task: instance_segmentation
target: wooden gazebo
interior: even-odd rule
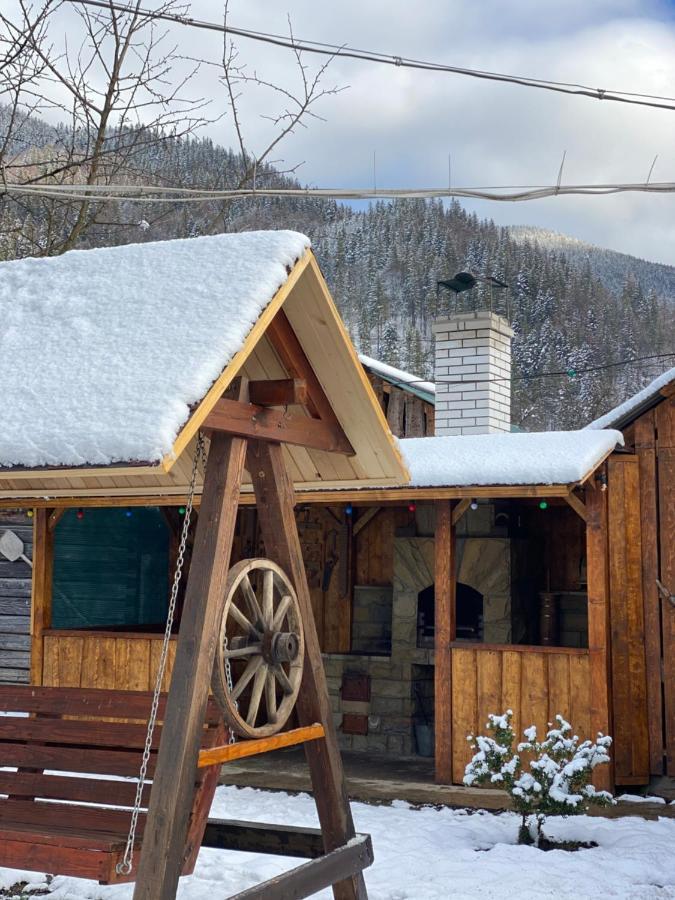
[[[294,877],[305,894],[333,883],[336,898],[366,897],[361,870],[370,860],[367,842],[355,840],[293,509],[295,488],[381,486],[405,483],[407,474],[385,421],[332,302],[306,238],[290,232],[263,232],[65,254],[61,259],[12,262],[0,268],[0,293],[11,289],[14,314],[0,337],[18,351],[9,364],[1,353],[0,376],[14,388],[0,442],[0,504],[35,509],[32,651],[32,681],[43,686],[48,666],[75,666],[68,647],[51,633],[51,554],[55,524],[69,507],[154,505],[191,497],[192,486],[201,500],[168,697],[160,700],[161,741],[147,744],[154,776],[149,801],[140,797],[143,839],[138,872],[109,865],[107,880],[136,879],[135,898],[174,897],[179,875],[193,865],[215,783],[195,794],[197,772],[213,771],[233,754],[227,742],[205,741],[209,689],[216,655],[225,666],[213,681],[215,696],[225,691],[224,722],[231,734],[262,734],[250,752],[305,740],[326,855],[318,868],[302,867]],[[32,760],[28,776],[20,767],[2,807],[3,838],[13,853],[2,863],[24,868],[51,863],[50,872],[97,839],[112,861],[120,855],[120,836],[110,845],[111,814],[97,817],[76,805],[71,833],[39,825],[46,798],[76,802],[67,778],[56,779],[65,794],[54,795],[54,778],[40,773],[47,768],[68,771],[69,760],[101,757],[93,726],[61,718],[70,709],[119,717],[120,702],[92,700],[72,671],[62,687],[3,688],[3,709],[36,714],[35,747],[14,749],[16,718],[0,718],[0,739],[7,754]],[[228,574],[241,491],[255,493],[267,564],[252,589],[248,569]],[[118,688],[105,661],[93,645],[86,650],[96,661],[92,688]],[[119,635],[120,654],[110,634],[98,644],[100,653],[133,663],[127,635]],[[288,882],[283,880],[242,896],[282,896]],[[284,700],[294,691],[295,736],[280,728],[292,710]],[[233,688],[230,665],[249,660]],[[22,343],[41,350],[39,357],[17,349]],[[236,609],[235,590],[243,591],[244,606]],[[206,443],[208,456],[205,466],[198,455]],[[109,742],[112,725],[103,724]]]

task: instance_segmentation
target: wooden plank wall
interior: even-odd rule
[[[612,694],[612,725],[615,780],[619,783],[645,783],[649,781],[649,750],[642,566],[639,469],[638,457],[633,455],[613,455],[608,462],[608,486],[609,559]]]
[[[632,434],[639,467],[642,581],[649,748],[649,766],[651,774],[660,775],[664,773],[664,738],[660,599],[656,581],[659,576],[659,562],[658,491],[655,422],[655,410],[651,409],[636,420]]]
[[[47,686],[64,687],[84,687],[126,690],[154,690],[161,650],[161,636],[124,635],[96,632],[90,634],[71,631],[54,631],[44,633],[43,684]],[[163,681],[163,689],[168,690],[177,641],[171,640],[168,662]]]
[[[675,594],[675,398],[671,388],[670,394],[656,409],[658,476],[660,545],[660,579],[670,594]],[[663,664],[666,756],[666,770],[668,775],[675,776],[675,606],[665,598],[661,601],[662,619]]]
[[[378,400],[385,414],[392,433],[397,437],[417,437],[430,436],[434,434],[434,405],[423,400],[409,391],[401,389],[372,373],[368,373],[369,379]]]
[[[514,710],[513,723],[517,738],[522,741],[522,730],[534,724],[538,727],[538,735],[543,736],[556,714],[562,714],[572,725],[575,732],[585,739],[591,735],[590,709],[591,705],[589,655],[587,650],[510,647],[487,649],[472,647],[452,649],[452,764],[453,782],[461,785],[465,768],[471,757],[471,750],[466,738],[468,734],[485,733],[488,714]]]
[[[0,556],[0,683],[28,683],[30,679],[30,628],[32,571],[28,564],[20,560],[11,562]],[[26,556],[32,560],[33,532],[32,520],[23,512],[12,513],[8,511],[0,513],[0,537],[7,529],[15,532],[24,542]]]

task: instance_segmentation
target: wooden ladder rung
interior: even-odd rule
[[[314,724],[256,740],[246,740],[231,744],[201,750],[199,756],[198,767],[203,768],[242,758],[261,754],[266,752],[323,738],[325,734],[324,727],[320,724]]]

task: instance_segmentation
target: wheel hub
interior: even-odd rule
[[[271,665],[278,665],[285,662],[292,662],[296,660],[299,654],[300,648],[300,640],[299,635],[294,632],[267,632],[264,636],[262,644],[262,655],[266,662]]]

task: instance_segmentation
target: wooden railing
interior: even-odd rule
[[[534,724],[543,736],[548,723],[553,721],[556,714],[560,714],[570,721],[576,733],[585,738],[590,736],[591,714],[589,651],[585,649],[471,644],[453,644],[452,651],[452,781],[461,785],[465,767],[471,756],[471,750],[466,738],[468,734],[486,733],[487,714],[514,710],[513,722],[518,740],[522,740],[522,729]]]
[[[161,635],[97,631],[93,632],[50,630],[43,633],[43,659],[42,682],[45,686],[66,687],[87,687],[120,690],[152,690],[155,682],[161,649]],[[168,690],[175,652],[175,639],[170,644],[168,662],[163,682],[163,690]]]

